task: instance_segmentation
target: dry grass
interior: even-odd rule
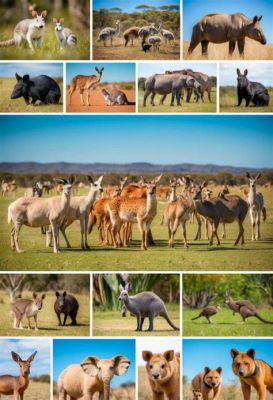
[[[139,384],[138,387],[138,400],[151,400],[152,398],[152,392],[150,386],[150,385],[145,367],[138,367],[138,382],[142,384]]]
[[[30,381],[29,387],[27,389],[24,393],[24,400],[50,400],[50,384],[48,383],[42,382],[38,382]],[[12,398],[11,396],[7,396],[1,395],[1,400],[11,400]]]
[[[243,113],[241,112],[248,113],[260,113],[273,112],[273,88],[267,88],[270,96],[270,101],[269,106],[261,107],[257,107],[252,104],[249,107],[245,107],[245,99],[239,107],[236,106],[237,102],[237,87],[228,86],[220,87],[220,111],[222,112]]]
[[[249,60],[273,60],[273,44],[262,45],[259,43],[250,39],[246,39],[245,52],[244,59]],[[208,47],[208,59],[213,60],[232,60],[237,59],[242,60],[242,57],[240,57],[237,47],[234,52],[232,57],[229,56],[228,51],[228,42],[221,44],[216,44],[210,43]],[[204,59],[201,54],[201,44],[198,45],[189,57],[187,53],[189,46],[189,42],[184,40],[183,45],[183,58],[190,60],[197,60]]]

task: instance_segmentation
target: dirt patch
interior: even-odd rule
[[[66,95],[67,100],[67,104],[66,108],[67,112],[77,112],[100,113],[132,113],[136,112],[136,105],[119,105],[107,106],[101,92],[101,88],[97,88],[91,92],[90,102],[90,106],[85,105],[81,105],[80,99],[80,95],[79,91],[74,92],[71,99],[71,105],[68,104],[68,96]],[[122,90],[126,95],[127,99],[131,102],[135,102],[135,89],[131,89],[129,90]],[[86,104],[86,92],[83,97]],[[107,87],[111,90],[110,86]]]

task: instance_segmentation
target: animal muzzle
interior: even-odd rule
[[[268,42],[267,41],[265,37],[262,37],[260,41],[261,44],[264,45]]]
[[[152,377],[154,380],[158,380],[160,376],[159,373],[154,373],[153,375],[152,373]]]
[[[239,372],[238,370],[239,375],[243,377],[245,375],[245,371],[243,369],[239,369]]]
[[[212,387],[217,387],[218,386],[218,382],[214,381],[212,381],[211,384]]]

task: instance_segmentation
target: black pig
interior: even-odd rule
[[[69,294],[67,294],[65,290],[61,295],[57,290],[56,295],[57,298],[54,304],[54,309],[56,313],[58,318],[59,324],[65,326],[66,322],[67,316],[70,316],[72,323],[71,325],[77,325],[76,317],[78,312],[79,304],[77,300],[73,295]],[[61,322],[61,314],[65,314],[64,315],[63,325]]]
[[[251,101],[255,106],[268,106],[269,102],[269,94],[267,89],[260,83],[252,82],[247,79],[248,70],[246,69],[242,75],[239,69],[237,69],[237,76],[238,74],[237,83],[237,89],[238,103],[237,107],[241,105],[243,99],[247,100],[246,101],[246,107],[248,107]]]
[[[20,76],[16,73],[15,75],[17,80],[16,84],[11,95],[11,99],[16,99],[22,97],[24,97],[25,102],[27,105],[30,104],[30,97],[32,99],[31,104],[35,104],[38,100],[45,104],[56,104],[59,102],[61,95],[60,87],[53,79],[45,75],[41,75],[30,79],[29,75]]]

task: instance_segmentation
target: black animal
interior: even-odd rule
[[[260,83],[252,82],[247,79],[248,70],[246,69],[242,75],[239,69],[237,69],[237,89],[238,103],[237,107],[241,105],[243,99],[247,100],[246,101],[246,107],[248,107],[251,101],[255,106],[268,106],[269,102],[269,94],[267,89]]]
[[[54,309],[57,315],[59,323],[59,325],[61,325],[65,326],[67,317],[69,315],[72,321],[71,325],[77,325],[76,317],[78,312],[79,304],[77,300],[73,295],[69,294],[67,294],[65,290],[61,295],[57,290],[56,292],[56,296],[57,298],[54,305]],[[64,320],[62,325],[61,319],[61,314],[64,314]]]
[[[142,41],[142,50],[146,53],[148,51],[150,51],[150,48],[153,46],[149,44],[144,41]]]
[[[59,102],[61,95],[60,87],[53,79],[45,75],[42,75],[32,78],[31,79],[29,75],[19,76],[16,72],[15,76],[17,80],[16,84],[11,95],[11,99],[17,99],[23,96],[26,104],[35,104],[38,100],[45,104],[56,104]],[[32,99],[30,103],[30,98]]]

